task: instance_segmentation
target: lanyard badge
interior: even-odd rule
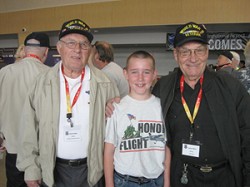
[[[197,115],[200,105],[202,97],[202,93],[203,75],[200,79],[200,88],[196,101],[193,113],[193,115],[191,115],[191,113],[185,99],[183,95],[184,89],[184,77],[182,74],[180,81],[180,88],[182,105],[183,105],[185,112],[190,122],[191,127],[189,141],[190,143],[183,143],[182,146],[182,155],[194,157],[199,157],[200,150],[200,146],[198,145],[190,144],[192,142],[194,131],[193,133],[194,125],[194,121]],[[184,185],[186,185],[188,182],[188,172],[187,170],[188,164],[184,164],[183,167],[182,175],[180,179],[180,182]]]
[[[196,118],[200,105],[202,97],[202,89],[203,79],[203,75],[200,79],[200,85],[201,85],[198,95],[195,105],[194,112],[193,110],[193,115],[191,115],[191,113],[187,104],[183,95],[184,89],[184,77],[182,74],[180,81],[180,86],[181,98],[182,104],[184,108],[186,114],[191,124],[191,130],[193,127],[195,118]],[[192,140],[193,136],[193,131],[191,131],[190,134],[190,140]]]
[[[81,92],[82,84],[82,82],[84,78],[85,72],[85,67],[82,71],[81,78],[81,82],[80,86],[77,91],[74,97],[72,104],[70,102],[70,96],[69,85],[64,73],[64,68],[62,64],[62,72],[65,82],[66,99],[67,107],[67,112],[66,116],[67,120],[70,124],[71,127],[73,127],[73,123],[71,119],[72,117],[72,109],[73,107],[76,103],[78,99]]]
[[[193,113],[193,115],[192,116],[186,101],[183,95],[184,89],[184,78],[183,74],[180,80],[180,88],[182,104],[186,114],[190,122],[190,127],[191,125],[190,131],[189,142],[187,141],[183,141],[182,146],[182,155],[194,157],[199,157],[200,151],[200,145],[193,141],[194,129],[194,121],[197,115],[200,105],[202,97],[202,93],[203,75],[200,79],[200,85],[201,85],[196,101]]]

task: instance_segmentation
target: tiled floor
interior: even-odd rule
[[[0,187],[5,187],[6,186],[6,182],[5,169],[5,161],[4,163],[5,158],[3,157],[4,158],[0,159]]]

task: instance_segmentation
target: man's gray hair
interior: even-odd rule
[[[245,65],[248,66],[250,65],[250,41],[248,41],[246,45],[244,50],[245,60]]]

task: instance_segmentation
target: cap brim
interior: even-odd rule
[[[59,39],[60,39],[66,35],[73,33],[75,33],[83,35],[87,37],[90,42],[91,43],[93,39],[93,36],[90,32],[81,30],[67,30],[65,31],[59,35]]]
[[[199,42],[205,44],[209,44],[208,41],[202,40],[204,39],[193,37],[189,37],[191,38],[187,38],[176,44],[175,47],[179,47],[188,42],[194,41],[195,42]]]

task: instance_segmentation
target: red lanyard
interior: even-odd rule
[[[183,106],[187,116],[191,123],[192,126],[194,122],[194,120],[198,112],[200,105],[202,97],[202,89],[203,79],[203,75],[200,79],[200,85],[201,85],[198,95],[195,106],[193,113],[193,117],[191,114],[188,106],[183,96],[184,86],[184,76],[182,75],[180,80],[180,84],[181,98]]]
[[[81,92],[82,84],[82,82],[84,78],[85,72],[85,67],[82,71],[81,78],[81,82],[80,86],[77,91],[75,95],[71,106],[70,101],[70,96],[69,85],[67,80],[64,74],[64,68],[62,64],[62,72],[65,82],[66,95],[67,105],[67,116],[66,116],[69,120],[72,116],[72,109],[75,104],[77,101]]]
[[[27,57],[32,57],[38,59],[40,62],[41,60],[37,55],[31,54],[27,54]]]

